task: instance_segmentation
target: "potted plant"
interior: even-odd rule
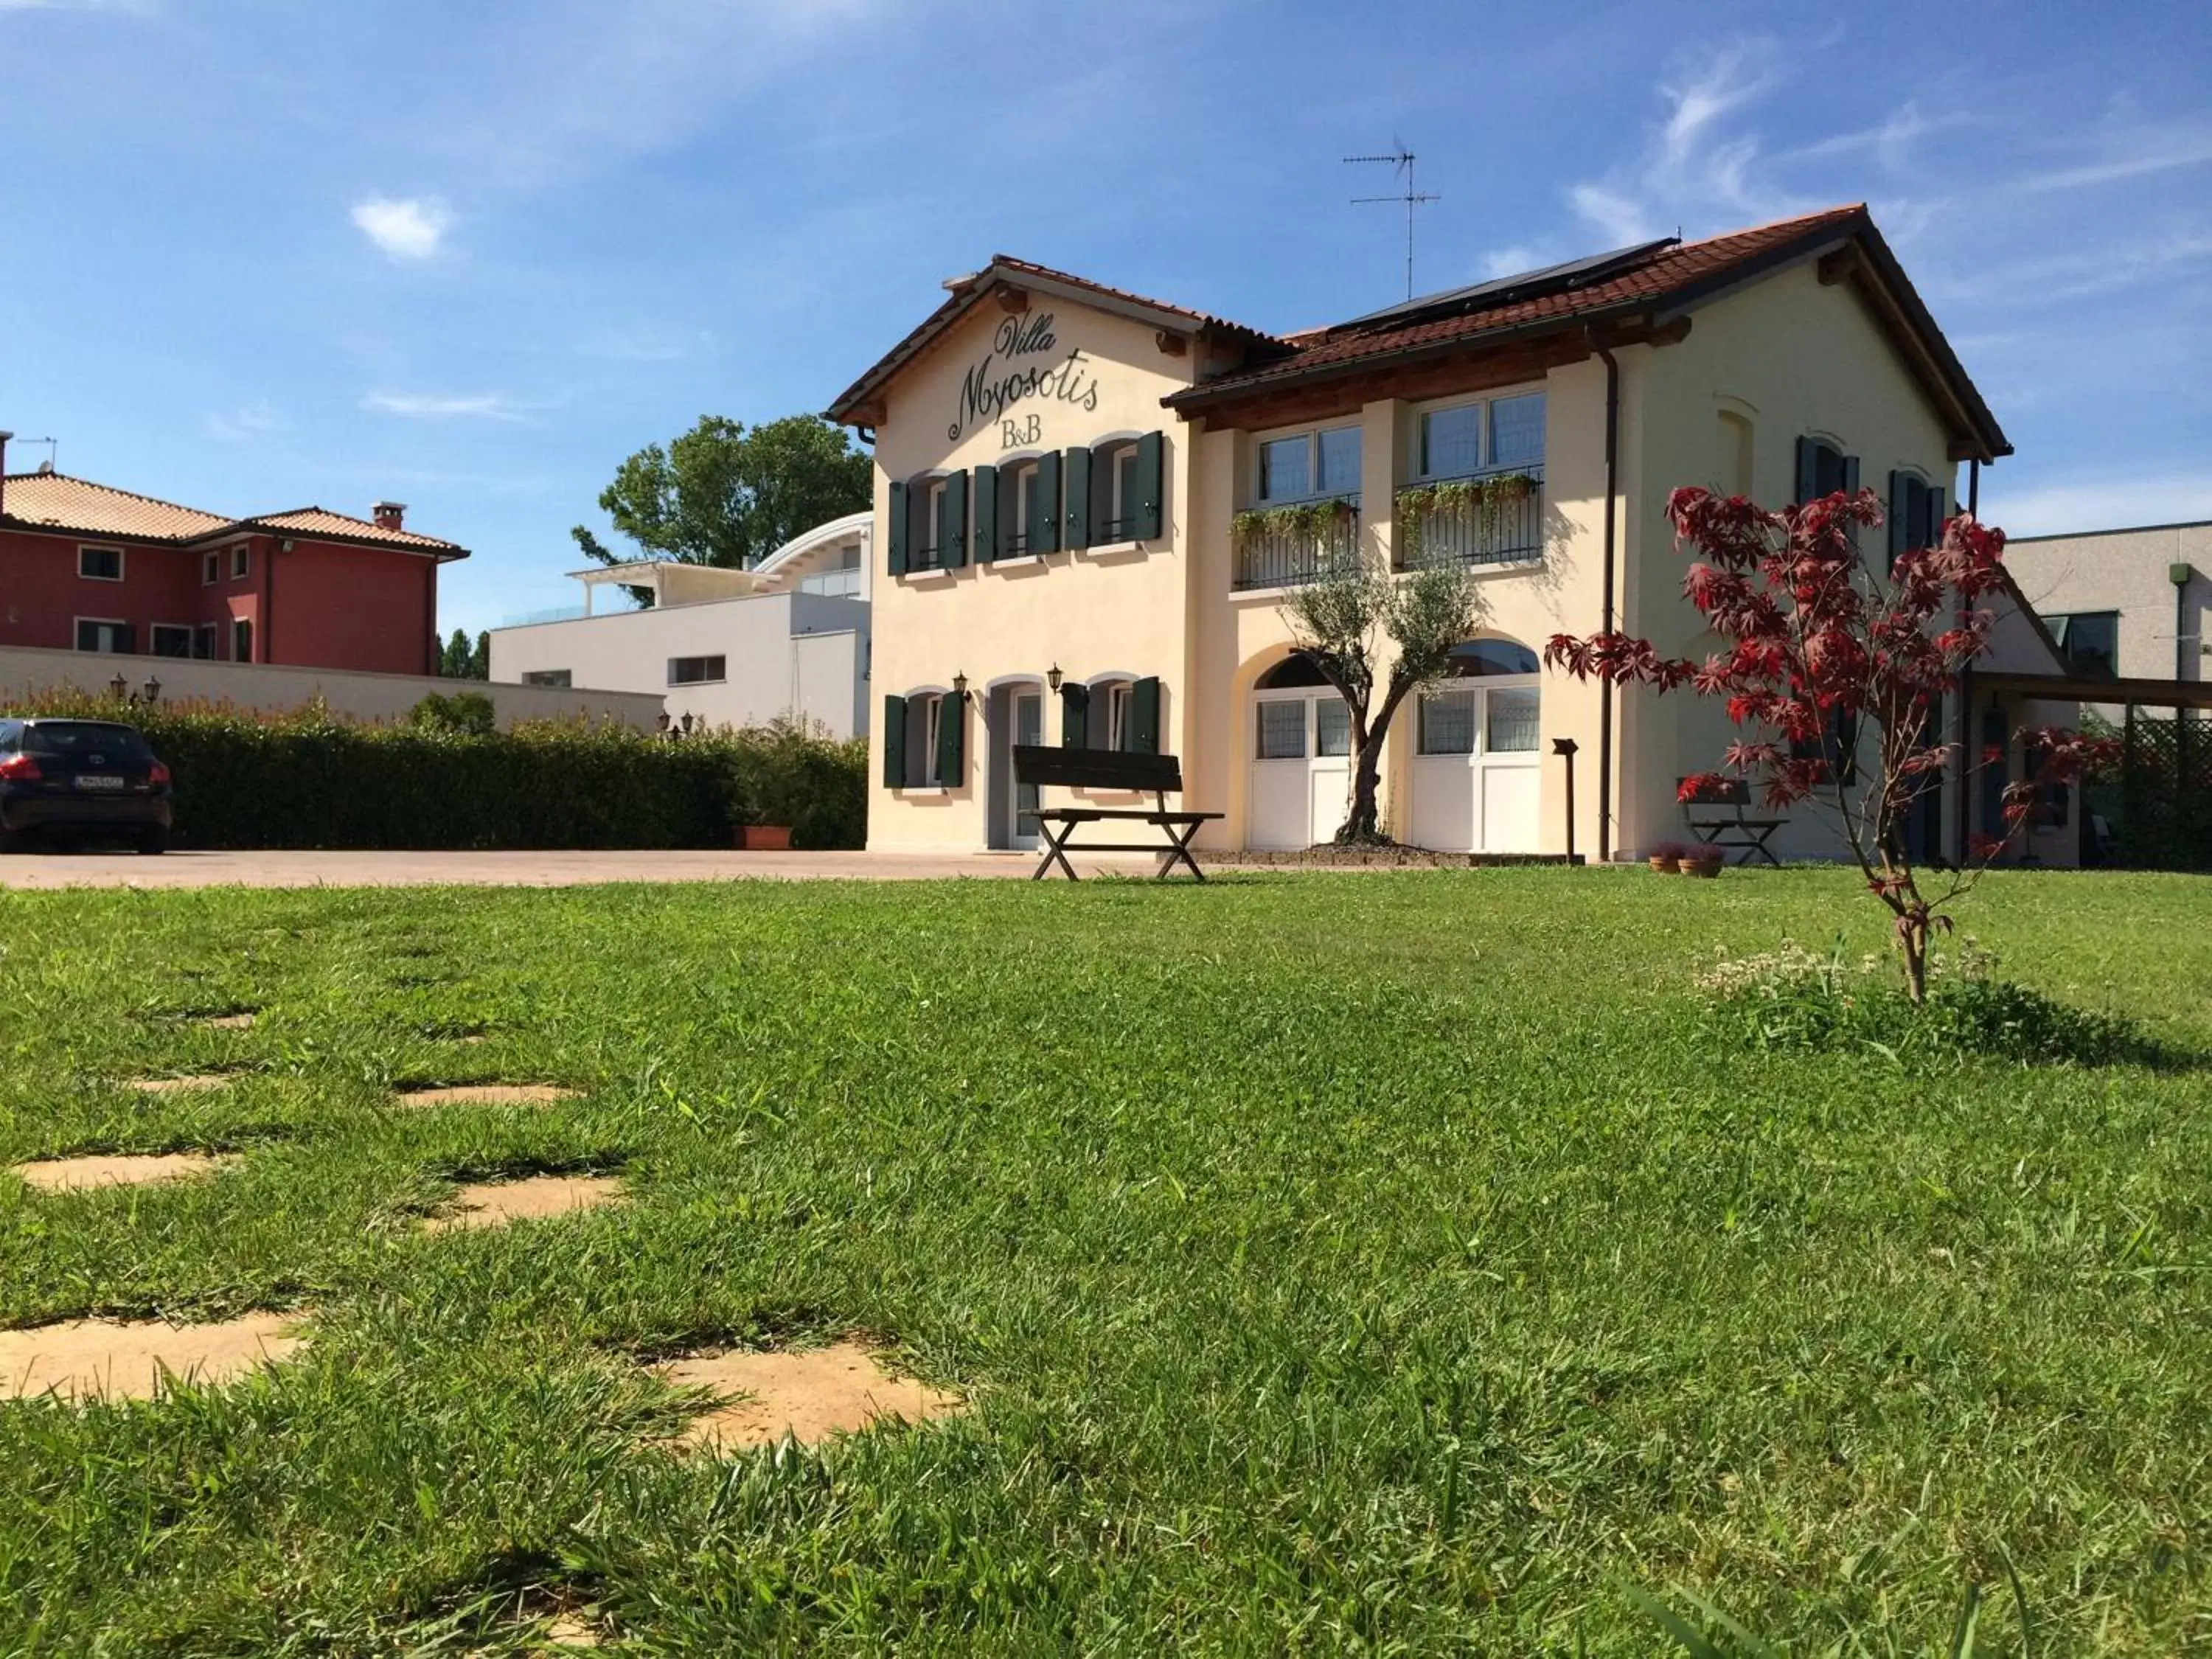
[[[1685,855],[1694,856],[1697,849],[1680,842],[1672,841],[1657,842],[1648,852],[1648,862],[1654,873],[1673,874],[1679,873]]]
[[[1680,870],[1686,875],[1709,879],[1717,878],[1724,862],[1725,854],[1720,848],[1702,844],[1692,851],[1686,852],[1680,857]]]
[[[729,793],[735,847],[739,850],[788,850],[792,844],[793,828],[806,810],[809,793],[801,757],[794,752],[790,733],[774,728],[746,735],[730,778]]]

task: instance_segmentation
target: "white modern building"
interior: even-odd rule
[[[714,726],[755,726],[781,717],[816,726],[839,739],[867,733],[872,514],[865,510],[809,530],[750,569],[727,569],[659,561],[642,561],[569,573],[586,590],[582,615],[491,631],[489,672],[493,683],[662,694],[669,717]],[[648,589],[650,605],[601,612],[596,609],[599,588]]]

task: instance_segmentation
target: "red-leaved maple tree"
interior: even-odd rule
[[[1694,487],[1672,493],[1667,509],[1680,545],[1693,552],[1683,592],[1725,647],[1702,662],[1671,656],[1620,631],[1551,639],[1546,660],[1577,676],[1723,699],[1740,732],[1722,757],[1727,769],[1759,785],[1770,808],[1808,803],[1835,819],[1871,890],[1892,912],[1909,996],[1924,999],[1930,938],[1952,925],[1948,911],[2029,823],[2041,793],[2111,763],[2116,745],[2055,727],[2019,733],[2033,772],[2002,790],[2002,834],[1972,836],[1965,863],[1954,867],[1911,854],[1905,831],[1909,814],[1955,760],[1961,788],[1981,768],[2003,764],[2004,748],[1991,744],[1973,765],[1936,730],[1941,700],[1990,648],[2002,577],[2003,533],[1963,514],[1950,518],[1936,544],[1905,550],[1885,573],[1862,560],[1854,532],[1882,526],[1884,511],[1874,492],[1837,493],[1778,513]],[[1685,800],[1701,795],[1722,775],[1705,772],[1682,781]]]

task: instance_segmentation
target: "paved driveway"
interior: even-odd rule
[[[1026,878],[1036,866],[1036,854],[927,855],[851,852],[751,853],[687,850],[508,852],[392,851],[175,851],[155,858],[126,854],[25,854],[0,857],[0,890],[47,890],[71,887],[195,888],[215,887],[388,886],[431,884],[555,886],[622,882],[700,882],[747,878],[895,880],[959,878]],[[1156,862],[1147,855],[1088,857],[1071,854],[1081,872],[1151,875]]]

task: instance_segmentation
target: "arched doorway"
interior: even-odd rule
[[[1408,824],[1403,838],[1416,845],[1441,851],[1518,853],[1539,851],[1540,810],[1540,700],[1538,658],[1518,641],[1492,638],[1467,641],[1453,650],[1449,678],[1421,695],[1415,709]]]
[[[1251,771],[1246,842],[1254,848],[1302,848],[1330,839],[1346,819],[1350,780],[1350,714],[1340,694],[1326,682],[1309,658],[1294,653],[1262,674],[1255,684],[1246,743]]]

